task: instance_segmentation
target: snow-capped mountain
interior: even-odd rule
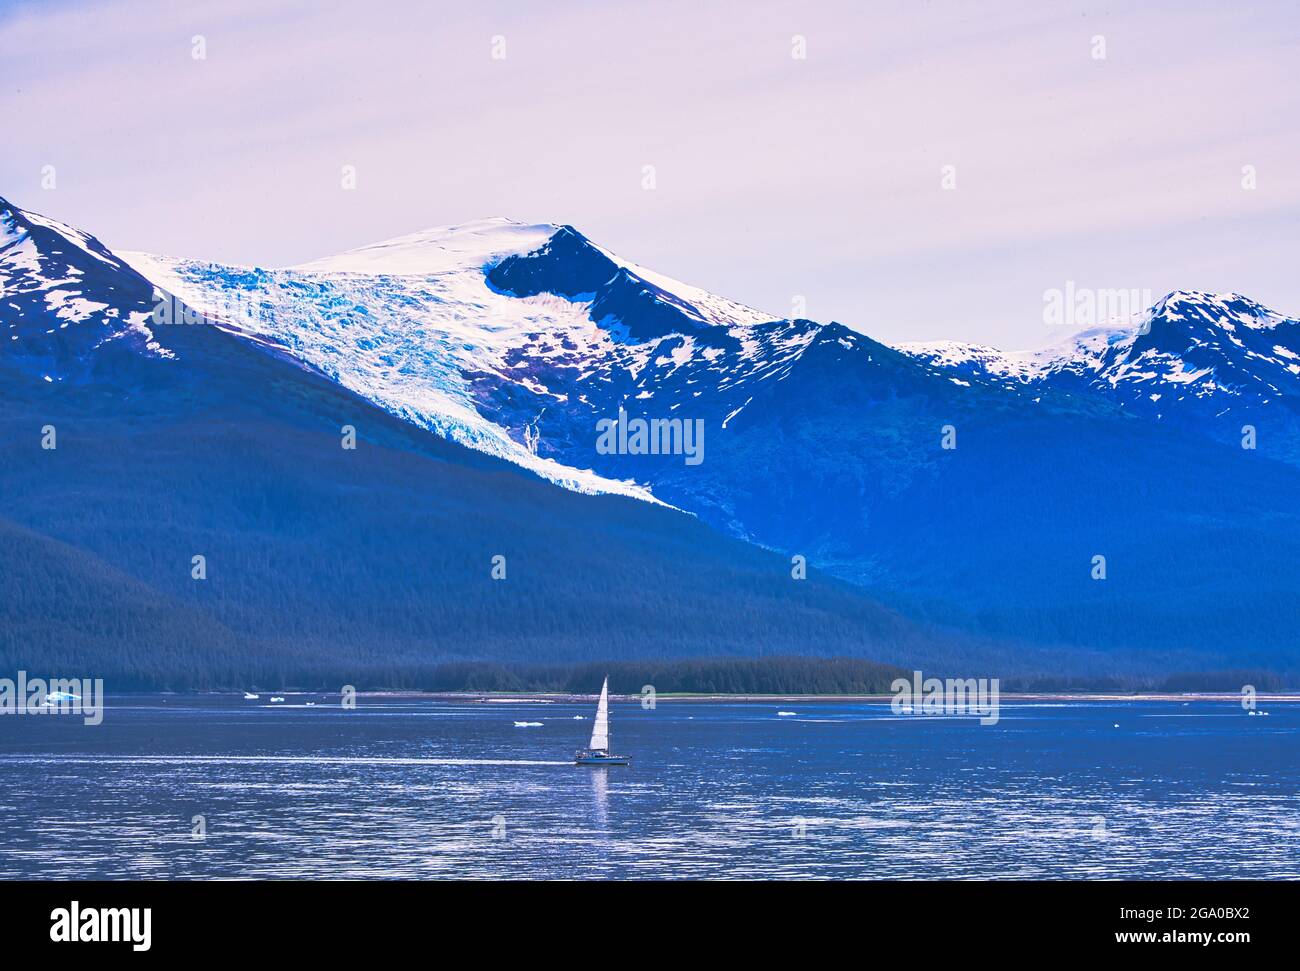
[[[1130,325],[1090,328],[1041,350],[1017,353],[953,342],[902,344],[902,351],[964,379],[1025,388],[1050,388],[1112,400],[1130,413],[1158,420],[1178,422],[1225,441],[1238,440],[1245,424],[1256,428],[1273,456],[1300,463],[1300,321],[1282,316],[1241,295],[1176,291],[1163,298]]]
[[[835,573],[915,618],[1035,647],[1162,653],[1187,666],[1294,656],[1290,626],[1300,595],[1289,564],[1300,554],[1300,471],[1283,463],[1289,367],[1295,324],[1236,299],[1172,295],[1153,309],[1147,326],[1089,332],[1050,352],[1021,356],[959,346],[894,349],[839,324],[778,319],[647,270],[592,242],[572,227],[495,219],[423,232],[295,267],[273,270],[136,254],[117,254],[134,281],[148,279],[235,343],[257,342],[264,358],[284,354],[389,415],[583,493],[616,493],[676,506],[721,532]],[[602,447],[601,423],[659,420],[671,445],[674,421],[703,429],[699,452]],[[201,344],[210,327],[165,327],[135,319],[152,332],[135,357],[178,366],[215,359]],[[1261,408],[1259,449],[1246,450],[1225,430],[1242,427],[1247,401]],[[1229,415],[1219,415],[1221,388],[1269,391],[1235,396]],[[1090,565],[1098,554],[1111,564],[1107,583],[1095,582]],[[113,305],[92,288],[69,296]],[[578,531],[597,545],[612,537]]]
[[[148,325],[154,305],[153,287],[92,237],[54,220],[13,207],[0,198],[0,297],[3,301],[5,356],[9,362],[21,362],[47,382],[84,381],[105,356],[96,350],[115,350],[119,345],[129,353],[162,357],[169,353],[156,342]]]
[[[708,390],[707,412],[693,406],[690,416],[716,419],[719,429],[743,409],[756,382],[779,379],[823,328],[808,321],[771,321],[764,314],[620,260],[568,227],[490,220],[430,230],[287,269],[269,270],[129,253],[123,255],[146,276],[214,319],[282,343],[305,361],[392,412],[460,443],[506,458],[571,489],[653,497],[653,482],[610,478],[593,454],[596,421],[625,410],[673,416]],[[860,339],[842,328],[835,328],[844,344]]]
[[[619,414],[705,420],[713,442],[733,428],[751,403],[832,349],[868,369],[885,362],[909,381],[935,384],[929,370],[838,324],[778,319],[623,261],[569,227],[492,220],[434,229],[287,269],[271,270],[127,253],[123,255],[139,272],[225,325],[271,338],[350,389],[400,416],[464,444],[509,459],[572,489],[621,493],[696,506],[673,482],[675,471],[663,462],[639,462],[634,456],[598,454],[596,423]]]

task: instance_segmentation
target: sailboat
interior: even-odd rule
[[[603,684],[599,700],[597,712],[588,749],[575,752],[575,764],[584,765],[629,765],[630,759],[623,756],[611,755],[609,751],[608,710],[608,678],[606,677]]]

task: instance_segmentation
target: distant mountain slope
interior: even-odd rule
[[[1232,444],[1240,444],[1245,424],[1253,427],[1259,452],[1300,466],[1300,321],[1276,313],[1241,295],[1178,291],[1167,295],[1131,325],[1092,328],[1044,350],[1014,353],[951,342],[903,345],[904,352],[966,379],[1038,390],[1058,390],[1114,402],[1127,412]]]
[[[554,660],[776,653],[852,655],[904,662],[923,653],[961,655],[960,639],[931,636],[852,587],[813,573],[807,581],[791,580],[789,559],[719,535],[687,515],[649,503],[562,490],[513,465],[437,437],[376,407],[273,346],[211,326],[154,323],[155,288],[91,238],[0,203],[6,235],[0,251],[0,436],[0,485],[7,502],[0,521],[0,668],[106,677],[113,687],[308,683],[415,685],[433,663],[450,659]],[[206,556],[206,580],[191,578],[191,557]],[[358,432],[355,452],[340,447],[344,424]],[[490,578],[495,555],[505,556],[506,580]],[[51,427],[57,448],[41,448]]]
[[[988,349],[888,347],[838,324],[776,319],[624,261],[567,226],[524,226],[499,220],[425,232],[284,271],[131,255],[140,270],[202,307],[248,309],[243,326],[282,342],[296,355],[395,414],[568,483],[654,496],[748,542],[809,558],[917,618],[1039,648],[1060,647],[1148,664],[1300,664],[1291,622],[1300,604],[1300,583],[1289,566],[1300,553],[1300,470],[1290,463],[1293,324],[1241,299],[1172,295],[1153,309],[1147,328],[1087,335],[1060,353],[1018,358]],[[704,423],[703,460],[693,465],[679,455],[610,454],[598,447],[597,423],[627,417]],[[1241,424],[1259,422],[1260,447],[1241,449]],[[1106,557],[1106,580],[1093,580],[1095,556]]]

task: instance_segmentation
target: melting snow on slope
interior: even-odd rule
[[[549,296],[520,299],[493,292],[484,279],[482,265],[503,256],[503,245],[525,251],[535,248],[551,228],[489,220],[457,228],[432,230],[289,269],[273,270],[227,266],[134,253],[118,254],[145,277],[197,309],[244,331],[276,340],[295,355],[391,413],[463,445],[506,459],[574,492],[620,494],[655,502],[648,489],[633,482],[613,480],[533,454],[528,441],[517,441],[478,411],[463,371],[502,371],[505,353],[539,331],[558,330],[593,342],[610,339],[587,318],[587,306]],[[228,311],[236,302],[239,314],[232,320]]]

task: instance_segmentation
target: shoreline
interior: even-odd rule
[[[1090,693],[1043,692],[1039,693],[1001,693],[1000,701],[1045,702],[1078,701],[1101,702],[1180,701],[1191,702],[1240,702],[1241,694],[1231,692],[1198,692],[1176,693],[1145,692],[1129,693]],[[599,693],[535,692],[482,692],[358,691],[357,697],[402,697],[490,703],[517,702],[549,703],[597,699]],[[895,695],[889,694],[734,694],[710,693],[657,693],[656,702],[676,701],[691,702],[837,702],[890,703]],[[1256,701],[1277,703],[1300,702],[1300,692],[1294,693],[1256,693]],[[641,694],[618,694],[611,692],[610,699],[621,701],[641,701]],[[283,694],[296,694],[300,692],[287,691]]]
[[[387,698],[494,704],[590,702],[599,698],[599,692],[430,691],[410,689],[357,690],[356,698]],[[1143,691],[1130,693],[1110,692],[1001,692],[1001,702],[1051,703],[1068,702],[1241,702],[1240,692],[1163,692]],[[656,702],[726,702],[747,703],[840,702],[889,704],[895,696],[891,693],[859,694],[794,693],[772,694],[744,693],[658,692],[655,697]],[[239,697],[243,691],[233,690],[105,692],[105,699],[128,697]],[[259,689],[255,689],[262,696],[302,697],[329,700],[338,697],[338,692],[318,689]],[[1256,692],[1255,701],[1261,703],[1300,703],[1300,691],[1292,692]],[[622,702],[640,702],[640,693],[610,693],[611,700]]]

